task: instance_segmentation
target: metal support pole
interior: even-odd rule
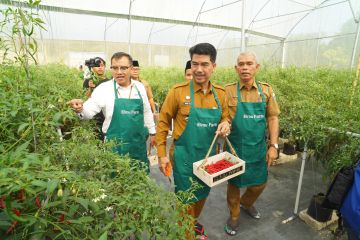
[[[285,64],[286,52],[285,44],[285,40],[283,40],[282,42],[281,40],[282,51],[281,66],[281,68],[285,68]]]
[[[305,143],[304,150],[302,154],[302,160],[301,167],[298,184],[296,197],[295,201],[294,212],[292,216],[282,221],[283,224],[285,224],[293,220],[298,217],[298,209],[300,196],[302,184],[304,172],[305,164],[307,156],[307,151],[308,151],[307,147],[307,143]]]
[[[155,23],[153,21],[148,38],[147,46],[148,48],[148,66],[151,66],[152,64],[152,52],[151,39],[153,28]]]
[[[244,23],[245,19],[245,1],[247,0],[243,0],[242,3],[242,14],[241,31],[241,52],[244,52],[245,50],[245,21]]]
[[[320,31],[321,21],[321,17],[318,21],[320,22],[318,32],[317,47],[316,51],[315,66],[316,68],[318,65],[319,57],[320,41],[321,29]]]
[[[360,14],[359,12],[359,16],[357,20],[357,31],[354,44],[352,54],[350,68],[352,69],[354,66],[356,52],[358,44],[360,31]]]
[[[129,29],[128,44],[128,53],[131,54],[131,11],[133,0],[130,0],[129,7]]]

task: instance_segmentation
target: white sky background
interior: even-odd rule
[[[242,1],[232,0],[207,0],[203,6],[204,0],[134,0],[132,6],[131,15],[190,21],[195,22],[201,9],[201,13],[198,18],[198,22],[237,27],[241,27]],[[56,13],[44,11],[48,31],[43,33],[43,37],[53,39],[86,40],[124,42],[128,42],[129,32],[129,21],[125,19],[117,19],[86,15],[71,14],[60,12]],[[338,0],[246,0],[245,27],[255,31],[262,32],[283,37],[287,36],[289,32],[307,12],[270,19],[269,17],[310,9],[323,2],[327,5],[344,1]],[[241,33],[216,29],[200,28],[196,27],[163,23],[155,23],[131,20],[131,42],[184,46],[190,46],[197,42],[206,41],[212,43],[217,47],[231,39],[241,39]],[[308,34],[326,36],[337,34],[342,26],[352,15],[348,1],[340,4],[310,12],[293,30],[290,36],[302,34]],[[130,0],[43,0],[41,4],[67,8],[72,8],[114,13],[128,14]],[[360,0],[350,0],[350,1],[359,18]],[[353,33],[357,30],[354,22]],[[258,11],[267,3],[260,13]],[[105,34],[105,27],[109,28]],[[223,5],[225,7],[217,8]]]

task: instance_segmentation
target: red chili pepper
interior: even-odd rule
[[[36,206],[40,209],[41,208],[41,204],[39,198],[39,194],[38,194],[35,199],[35,202]]]
[[[7,229],[6,234],[7,235],[9,235],[15,228],[18,222],[19,221],[13,221],[10,227]]]
[[[5,195],[3,195],[0,200],[0,208],[5,209],[6,205],[5,207],[5,199],[6,199]]]
[[[24,202],[25,200],[25,191],[26,190],[22,189],[18,192],[18,199],[20,202]]]
[[[59,217],[59,222],[64,222],[65,218],[65,214],[62,213]]]
[[[21,214],[20,210],[19,210],[15,208],[12,209],[13,213],[14,213],[18,216],[22,215]]]

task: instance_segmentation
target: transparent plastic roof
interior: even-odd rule
[[[220,51],[226,52],[230,49],[240,52],[242,39],[245,41],[246,48],[251,49],[268,46],[267,52],[263,54],[267,60],[280,57],[283,45],[291,46],[298,42],[321,40],[321,43],[327,45],[336,38],[345,38],[355,43],[358,21],[360,17],[360,0],[181,0],[128,0],[124,1],[114,0],[86,0],[43,0],[38,11],[46,21],[48,31],[40,33],[43,39],[54,39],[86,41],[115,42],[134,44],[188,47],[200,42],[210,42]],[[9,5],[16,5],[18,1],[0,0],[0,8]],[[346,55],[352,55],[351,49],[345,49]],[[242,37],[242,26],[246,34]]]

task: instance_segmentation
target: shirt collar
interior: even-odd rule
[[[127,89],[131,87],[135,84],[133,79],[130,79],[130,85],[126,87],[123,87],[121,86],[114,80],[116,83],[116,89]]]
[[[193,80],[192,79],[193,83],[194,91],[195,92],[201,91],[201,86],[198,84]],[[210,92],[208,93],[212,92],[212,85],[210,81],[209,82],[208,92]]]
[[[252,86],[250,87],[253,88],[257,89],[258,88],[256,83],[254,79]],[[245,88],[245,84],[240,80],[240,89]]]

